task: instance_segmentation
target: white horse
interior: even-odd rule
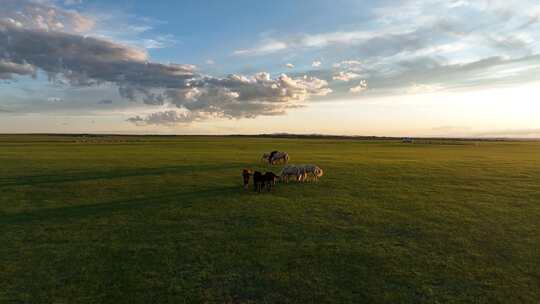
[[[294,177],[295,180],[300,182],[304,180],[306,175],[305,172],[304,168],[300,166],[288,165],[283,168],[280,174],[281,180],[287,183],[288,183],[290,177]]]
[[[304,165],[302,166],[304,173],[304,175],[303,180],[307,181],[310,177],[315,181],[318,181],[319,178],[323,176],[324,172],[321,168],[315,165]]]
[[[296,179],[296,177],[298,173],[298,168],[294,166],[288,165],[283,168],[280,174],[280,176],[281,180],[287,183],[288,183],[289,179],[290,176],[294,176]]]

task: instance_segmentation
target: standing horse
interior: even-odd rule
[[[269,159],[269,163],[272,165],[276,164],[281,163],[287,164],[289,162],[290,158],[287,152],[275,152]]]

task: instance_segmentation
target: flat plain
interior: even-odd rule
[[[391,140],[317,139],[238,137],[86,136],[0,135],[0,303],[403,303],[540,303],[540,142],[510,141],[438,141],[409,144]],[[278,184],[272,192],[258,194],[242,189],[241,169],[249,168],[279,172],[282,166],[269,166],[259,161],[261,154],[273,150],[288,151],[292,164],[318,164],[326,173],[319,182]]]

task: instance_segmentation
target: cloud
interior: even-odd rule
[[[47,100],[48,102],[52,102],[57,103],[65,101],[62,98],[58,97],[48,97]]]
[[[75,5],[82,4],[83,2],[83,0],[64,0],[64,4],[69,6],[70,5]]]
[[[270,40],[264,40],[257,46],[253,48],[237,50],[233,52],[233,55],[242,56],[252,56],[263,55],[273,53],[287,49],[288,47],[286,43],[280,41]]]
[[[351,69],[352,68],[356,68],[356,67],[361,65],[362,64],[361,61],[357,60],[343,60],[345,61],[338,62],[333,65],[334,68],[338,68],[343,67]]]
[[[324,96],[331,92],[326,81],[311,76],[291,77],[283,74],[275,78],[266,73],[260,73],[252,76],[232,75],[222,78],[199,74],[195,66],[187,64],[164,64],[151,62],[147,53],[143,50],[105,39],[81,35],[75,31],[53,24],[46,27],[36,26],[26,20],[33,16],[34,11],[30,11],[21,25],[0,17],[0,76],[5,79],[11,79],[15,75],[36,75],[38,71],[44,71],[50,81],[66,86],[81,87],[104,85],[118,87],[119,96],[134,102],[142,102],[148,105],[174,107],[176,115],[169,111],[162,112],[139,119],[135,117],[129,121],[139,123],[156,124],[162,121],[187,122],[217,117],[226,118],[255,117],[261,115],[283,115],[287,109],[298,107],[312,96]],[[55,7],[53,16],[76,16]],[[99,104],[108,104],[109,100],[102,100]],[[50,101],[60,101],[55,99],[49,98]]]
[[[113,101],[109,99],[103,99],[99,101],[98,104],[105,105],[113,104]]]
[[[134,117],[128,118],[127,121],[140,126],[153,125],[168,125],[172,126],[180,124],[187,124],[195,121],[198,117],[189,112],[182,112],[174,110],[170,110],[168,111],[164,111],[152,113],[144,117],[138,115]]]
[[[333,80],[337,80],[347,82],[355,78],[360,77],[360,75],[352,72],[342,71],[335,75],[333,76]]]
[[[40,69],[47,73],[49,79],[76,85],[91,85],[106,82],[116,83],[121,86],[174,87],[184,87],[186,80],[192,78],[194,74],[194,66],[190,65],[162,64],[149,62],[145,51],[123,45],[109,41],[62,32],[20,28],[0,20],[0,58],[4,74],[7,74],[6,65],[23,65],[28,68],[17,71],[10,71],[14,74],[26,74],[32,69]]]
[[[91,30],[95,25],[95,21],[91,18],[80,14],[74,11],[66,10],[61,9],[50,4],[46,1],[18,0],[1,0],[0,3],[2,7],[0,11],[0,19],[15,26],[28,29],[52,31],[61,31],[82,33]]]
[[[444,89],[443,88],[442,86],[438,84],[413,84],[407,89],[406,93],[409,94],[413,95],[418,94],[424,94],[436,92]]]
[[[324,96],[331,92],[326,81],[307,76],[296,78],[292,78],[284,74],[272,79],[268,73],[260,73],[249,77],[241,75],[230,75],[225,78],[206,77],[192,82],[189,88],[183,89],[168,89],[161,95],[165,105],[174,105],[179,109],[188,111],[178,115],[168,111],[162,111],[157,114],[144,117],[134,117],[128,121],[139,124],[157,124],[163,121],[168,121],[167,124],[176,123],[182,123],[213,118],[252,118],[262,115],[269,116],[285,114],[287,110],[303,106],[302,102],[313,96]]]
[[[361,80],[358,85],[354,87],[352,87],[348,90],[352,93],[361,93],[368,89],[367,82],[365,80]]]
[[[304,35],[300,38],[296,37],[287,37],[281,40],[276,39],[266,40],[258,46],[250,49],[237,50],[233,54],[240,55],[260,56],[289,50],[291,51],[300,50],[335,48],[353,48],[360,54],[365,57],[376,56],[389,56],[407,50],[414,50],[423,48],[429,45],[432,38],[433,29],[432,25],[414,29],[397,29],[373,31],[361,31],[339,32],[327,33]]]
[[[26,63],[15,63],[0,59],[0,79],[12,79],[14,75],[30,75],[35,78],[37,71],[35,67]]]
[[[285,64],[285,68],[286,67],[290,69],[294,68],[295,67],[294,64],[290,63],[286,63],[288,64]]]
[[[178,42],[170,35],[159,35],[151,39],[142,39],[142,44],[145,49],[161,49],[171,47],[177,44]]]
[[[533,9],[525,9],[531,1],[519,2],[514,9],[503,1],[495,0],[464,1],[460,0],[399,1],[390,5],[377,4],[370,15],[368,30],[358,30],[304,34],[300,33],[271,38],[267,34],[261,41],[233,52],[237,56],[268,56],[272,54],[290,52],[279,58],[289,60],[296,54],[309,53],[305,58],[325,58],[325,62],[336,62],[331,69],[321,68],[322,61],[312,61],[313,70],[305,76],[299,74],[281,75],[262,73],[247,75],[236,74],[218,77],[203,74],[190,64],[165,64],[152,61],[145,49],[166,47],[175,42],[171,36],[155,36],[145,39],[118,38],[114,28],[103,32],[101,20],[62,8],[63,0],[0,0],[0,78],[13,83],[22,77],[36,77],[43,74],[56,85],[79,89],[83,87],[106,88],[116,91],[124,99],[153,106],[158,109],[154,115],[134,116],[131,122],[139,124],[157,124],[168,121],[177,124],[216,118],[248,118],[263,115],[282,115],[290,109],[305,106],[307,101],[316,96],[358,93],[366,91],[368,85],[364,80],[352,86],[351,80],[365,79],[370,85],[369,94],[424,93],[443,89],[470,88],[482,85],[508,84],[536,79],[540,69],[537,25],[540,14]],[[141,34],[152,29],[143,22],[125,30]],[[135,47],[125,41],[135,41],[143,49]],[[87,102],[96,107],[96,97]],[[471,18],[481,12],[483,18]],[[59,109],[69,102],[56,105]],[[287,64],[287,68],[294,68],[294,64]],[[108,93],[96,96],[113,96]],[[71,96],[61,95],[70,101]],[[69,1],[71,5],[78,1]]]
[[[518,138],[522,137],[535,138],[540,138],[540,129],[536,128],[531,128],[529,129],[516,129],[498,130],[476,133],[472,136],[485,137],[513,137]]]

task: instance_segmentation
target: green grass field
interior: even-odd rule
[[[540,142],[441,142],[434,144],[406,144],[396,141],[195,137],[97,137],[85,142],[69,136],[5,136],[0,137],[0,303],[403,303],[540,303]],[[267,169],[258,159],[262,153],[274,149],[290,152],[293,164],[314,163],[326,170],[320,183],[279,185],[270,193],[257,194],[242,189],[241,168]],[[271,171],[279,172],[281,166],[274,166]]]

